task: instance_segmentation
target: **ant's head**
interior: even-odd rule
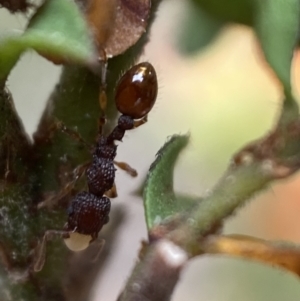
[[[147,115],[152,108],[156,100],[158,88],[157,79],[156,73],[154,68],[151,64],[147,62],[143,62],[134,66],[130,69],[122,76],[117,85],[116,89],[115,98],[116,104],[118,111],[125,115],[132,117],[134,119],[139,119]]]
[[[103,225],[107,223],[110,210],[110,200],[106,197],[98,197],[88,192],[83,191],[77,194],[71,203],[71,205],[68,211],[68,221],[65,227],[66,230],[72,232],[68,235],[71,237],[65,239],[65,242],[69,249],[76,251],[82,250],[89,246],[90,241],[91,243],[92,238],[96,238]]]

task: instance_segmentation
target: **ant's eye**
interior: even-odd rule
[[[121,78],[118,83],[116,90],[115,100],[118,111],[135,119],[139,119],[145,116],[152,108],[155,102],[157,94],[158,87],[157,82],[157,78],[156,73],[154,68],[151,64],[147,62],[143,62],[134,66],[125,73]]]

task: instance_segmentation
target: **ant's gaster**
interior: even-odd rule
[[[152,108],[155,102],[157,94],[157,80],[156,73],[154,67],[150,64],[146,62],[137,65],[128,70],[124,76],[120,80],[117,87],[116,92],[115,99],[117,108],[122,114],[127,115],[135,119],[139,119],[145,116]]]
[[[53,236],[58,235],[64,238],[66,244],[72,251],[79,251],[87,248],[89,244],[96,240],[99,232],[102,228],[109,220],[109,216],[111,204],[109,198],[104,195],[114,187],[115,173],[115,164],[122,167],[123,163],[114,162],[117,150],[116,141],[121,141],[126,131],[134,128],[146,122],[147,115],[152,108],[155,102],[158,90],[156,73],[154,68],[150,63],[144,62],[134,66],[125,73],[118,82],[115,93],[115,100],[117,108],[122,115],[119,117],[117,125],[107,137],[100,132],[95,146],[92,153],[92,160],[85,172],[88,187],[88,191],[79,192],[73,199],[68,210],[68,220],[63,231],[51,230],[46,231],[42,241],[37,249],[37,258],[34,264],[34,271],[41,271],[45,261],[46,242]]]

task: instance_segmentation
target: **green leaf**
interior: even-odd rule
[[[15,34],[13,34],[9,36],[5,36],[0,38],[0,85],[2,86],[3,85],[2,81],[7,77],[9,72],[13,67],[19,58],[19,57],[25,48],[25,47],[22,42],[22,38],[21,36],[14,33]]]
[[[300,11],[300,0],[256,0],[257,8],[255,19],[255,28],[267,61],[273,69],[283,85],[286,92],[289,94],[291,90],[291,80],[290,76],[291,72],[291,65],[294,49],[297,42],[299,29]]]
[[[235,22],[253,26],[256,32],[263,50],[266,60],[269,64],[283,85],[287,98],[291,93],[291,64],[293,56],[293,52],[299,38],[300,14],[300,0],[227,0],[223,1],[215,0],[191,0],[195,3],[202,9],[218,20],[225,22]]]
[[[186,7],[186,11],[183,17],[182,25],[177,29],[178,39],[177,44],[179,49],[185,54],[189,55],[194,53],[204,47],[208,45],[216,36],[219,32],[224,23],[221,21],[213,17],[202,9],[198,4],[191,1],[187,1]]]
[[[78,7],[73,1],[63,0],[47,0],[36,12],[30,21],[27,29],[23,35],[7,35],[0,40],[0,80],[5,79],[10,71],[17,61],[22,52],[28,48],[32,48],[55,62],[83,64],[92,67],[97,64],[97,55],[92,38],[85,20]]]
[[[151,166],[147,178],[144,190],[144,201],[146,220],[148,229],[151,229],[154,225],[158,224],[167,217],[171,216],[176,213],[180,212],[185,209],[184,201],[180,207],[173,191],[173,172],[176,161],[181,151],[185,148],[188,143],[189,137],[188,135],[174,135],[169,140],[158,152],[156,159]],[[186,204],[190,204],[190,202],[186,202]]]
[[[222,0],[224,1],[216,0],[191,0],[201,7],[205,11],[216,19],[220,21],[227,22],[235,22],[250,25],[253,23],[253,19],[254,9],[255,0]]]

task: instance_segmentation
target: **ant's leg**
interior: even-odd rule
[[[107,104],[106,85],[107,65],[107,58],[106,53],[104,49],[100,49],[102,50],[102,57],[99,58],[99,60],[101,68],[101,78],[99,96],[99,105],[101,110],[101,114],[99,120],[99,133],[102,133],[102,129],[106,122],[105,112],[106,110]]]
[[[78,180],[82,177],[86,170],[90,162],[87,162],[83,164],[78,166],[73,172],[74,175],[73,180],[68,183],[57,193],[56,192],[54,196],[51,196],[47,198],[43,201],[38,204],[38,209],[40,209],[46,207],[52,207],[59,203],[62,199],[69,195],[70,193],[74,188]]]
[[[117,189],[115,183],[114,183],[112,187],[112,188],[105,192],[105,195],[109,198],[116,198],[118,196]]]
[[[75,141],[76,141],[84,147],[88,149],[89,151],[93,151],[91,145],[86,142],[77,131],[69,128],[61,121],[55,118],[54,118],[52,122],[48,126],[46,134],[40,137],[39,136],[35,136],[34,138],[35,142],[36,142],[45,138],[46,135],[47,139],[52,139],[54,135],[57,131],[59,131],[66,134]]]
[[[73,179],[62,188],[59,192],[54,195],[49,196],[43,201],[38,204],[38,209],[45,207],[51,207],[57,204],[71,192],[74,188],[77,182],[83,175],[89,163],[89,162],[80,165],[74,169],[73,174]],[[64,123],[56,119],[49,129],[50,133],[53,133],[59,130],[60,131],[67,134],[73,139],[91,151],[92,147],[85,141],[77,131],[71,129],[64,125]]]
[[[4,178],[6,182],[10,180],[9,179],[11,175],[11,171],[10,167],[11,163],[10,148],[11,145],[8,141],[7,148],[7,153],[6,162]]]
[[[46,257],[46,247],[47,241],[51,240],[52,239],[56,236],[57,237],[64,238],[68,238],[70,234],[69,235],[69,231],[49,230],[47,230],[44,235],[42,240],[38,245],[36,248],[35,253],[35,258],[33,264],[33,272],[37,272],[41,271],[44,265]]]
[[[101,240],[95,240],[95,241],[93,240],[89,243],[91,244],[92,242],[95,246],[96,244],[98,249],[95,255],[94,257],[93,255],[92,263],[96,263],[94,262],[98,261],[100,255],[102,251],[105,244],[105,240],[103,239],[99,239]]]
[[[104,111],[105,111],[107,103],[106,92],[106,82],[107,68],[107,64],[108,62],[105,50],[101,48],[102,56],[103,57],[99,57],[100,67],[101,74],[100,75],[101,80],[100,87],[99,102],[100,108]]]
[[[1,170],[1,176],[0,174],[1,181],[3,177],[4,183],[5,185],[10,182],[14,180],[15,175],[11,168],[12,167],[13,151],[12,152],[13,145],[10,139],[9,138],[4,136],[3,139],[3,148],[4,166],[4,170]]]
[[[134,123],[134,128],[136,128],[144,124],[148,121],[148,116],[146,115],[141,119],[139,120],[135,120]]]
[[[137,171],[134,169],[128,164],[124,162],[122,162],[114,161],[114,164],[119,168],[122,170],[123,170],[129,174],[130,176],[135,177],[137,176]]]
[[[58,120],[54,123],[52,131],[57,130],[67,134],[68,135],[73,139],[78,142],[86,148],[90,150],[91,150],[91,146],[84,140],[78,132],[69,128],[62,122]]]
[[[137,171],[131,167],[126,163],[124,162],[120,162],[114,161],[114,164],[121,169],[125,171],[130,175],[133,177],[136,177],[137,175]],[[110,198],[116,198],[118,196],[117,189],[115,183],[114,183],[112,188],[109,190],[105,192],[105,195]]]

